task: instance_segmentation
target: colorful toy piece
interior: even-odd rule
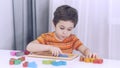
[[[80,61],[84,61],[84,57],[82,56],[80,56]]]
[[[20,59],[18,60],[25,61],[25,57],[22,57],[17,59]]]
[[[69,57],[75,56],[72,54],[68,54],[68,58]]]
[[[56,61],[55,60],[43,60],[42,63],[45,64],[53,64],[51,63]]]
[[[27,61],[23,63],[23,67],[28,67],[28,62]]]
[[[30,53],[30,52],[26,50],[23,51],[25,55],[31,54]]]
[[[56,66],[60,66],[68,64],[64,61],[57,61],[59,62],[56,61],[51,63],[53,64],[51,65]]]
[[[21,56],[30,54],[30,52],[26,50],[22,51],[17,52],[19,51],[14,51],[10,52],[10,55],[13,56]]]
[[[9,64],[11,65],[15,65],[13,64],[17,65],[21,63],[21,62],[25,60],[25,57],[21,57],[17,59],[12,58],[9,60]]]
[[[16,52],[16,56],[23,56],[24,54],[24,52]]]
[[[12,56],[15,56],[17,54],[15,53],[17,52],[14,51],[10,52],[11,57]]]
[[[68,64],[64,61],[60,61],[50,60],[43,60],[42,63],[45,64],[52,64],[54,66],[60,66]]]
[[[34,62],[27,62],[27,61],[23,63],[23,67],[25,67],[28,68],[26,67],[31,68],[37,68],[37,64]]]
[[[28,67],[33,68],[37,68],[37,64],[34,62],[29,62],[28,65]]]
[[[18,59],[14,61],[15,66],[16,65],[19,65],[21,62],[21,60],[18,60]]]
[[[59,54],[58,58],[59,57],[68,57],[68,55],[64,54]]]
[[[93,63],[102,64],[103,63],[103,59],[97,59],[93,60]]]
[[[15,59],[13,58],[11,58],[9,62],[10,65],[14,65],[14,63]]]
[[[80,61],[90,63],[102,64],[103,63],[103,59],[97,58],[86,58],[82,56],[80,57]]]

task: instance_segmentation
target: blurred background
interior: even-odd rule
[[[31,41],[37,38],[40,34],[51,31],[55,31],[54,30],[52,22],[53,14],[55,10],[58,6],[65,5],[69,5],[77,9],[79,14],[79,20],[77,26],[74,30],[74,34],[76,34],[79,39],[88,47],[94,52],[98,54],[100,56],[104,58],[111,59],[116,59],[120,60],[120,52],[119,54],[120,46],[120,0],[0,0],[0,50],[13,50],[11,49],[18,50],[24,50],[27,44]]]

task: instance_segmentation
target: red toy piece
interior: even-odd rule
[[[26,50],[24,52],[25,56],[26,55],[30,54],[30,52]]]
[[[10,65],[14,65],[14,63],[15,59],[13,58],[11,58],[9,62]]]
[[[102,64],[103,63],[103,59],[97,59],[93,60],[93,63]]]
[[[23,65],[23,67],[28,67],[28,62],[24,62]]]

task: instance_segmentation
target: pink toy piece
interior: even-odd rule
[[[11,57],[12,56],[16,56],[16,52],[15,51],[11,51],[13,52],[10,52]]]

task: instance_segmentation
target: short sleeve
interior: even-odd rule
[[[37,38],[38,42],[42,44],[45,44],[44,34],[43,34]]]
[[[83,43],[75,36],[73,40],[74,41],[73,48],[74,49],[78,50],[78,47],[82,45]]]

